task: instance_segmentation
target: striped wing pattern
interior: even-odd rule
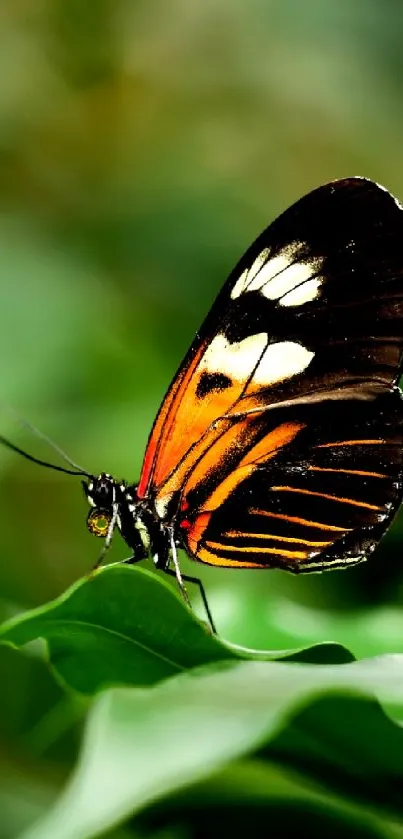
[[[402,403],[398,390],[360,409],[352,404],[350,418],[341,415],[336,423],[333,410],[324,404],[312,411],[297,436],[277,453],[276,457],[262,464],[259,460],[247,476],[239,475],[240,480],[226,496],[214,502],[214,494],[207,495],[202,502],[189,498],[189,509],[198,511],[187,518],[186,549],[198,559],[209,564],[238,567],[278,567],[297,572],[341,567],[361,561],[372,551],[401,501],[402,487],[403,438]]]
[[[284,567],[295,571],[334,567],[356,561],[372,551],[402,498],[402,405],[397,383],[401,373],[403,341],[403,209],[387,191],[366,179],[350,178],[318,188],[287,210],[254,242],[229,277],[195,339],[166,396],[152,430],[137,491],[139,498],[151,502],[158,518],[172,528],[177,540],[193,558],[211,564],[239,567]]]

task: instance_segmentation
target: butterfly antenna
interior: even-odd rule
[[[7,440],[7,439],[0,435],[0,443],[23,456],[27,459],[40,465],[69,474],[81,475],[91,477],[89,473],[76,463],[55,443],[51,439],[32,424],[19,415],[11,406],[6,406],[2,405],[18,422],[22,427],[27,429],[34,435],[48,444],[72,469],[70,470],[39,459],[29,454]]]
[[[11,450],[21,455],[28,460],[42,466],[67,474],[83,476],[90,478],[93,477],[87,472],[78,468],[73,470],[42,460],[31,455],[26,452],[0,435],[0,443]]]

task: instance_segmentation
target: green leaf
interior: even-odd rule
[[[286,662],[229,662],[178,676],[149,689],[112,689],[97,698],[89,715],[81,758],[67,788],[55,806],[39,824],[26,832],[24,839],[89,839],[156,800],[188,785],[203,780],[235,759],[264,748],[290,721],[297,710],[307,706],[312,699],[337,691],[376,697],[381,701],[403,703],[403,655],[392,655],[340,665],[321,666]],[[403,731],[379,710],[371,717],[374,729],[370,733],[381,756],[380,765],[384,773],[389,770],[397,789],[403,787]],[[344,713],[332,720],[335,740],[346,724]],[[351,742],[362,740],[363,731],[350,729]],[[392,759],[387,756],[392,735],[396,743]],[[403,811],[401,800],[395,804]]]
[[[284,731],[280,732],[261,754],[282,763],[305,776],[324,784],[331,783],[347,800],[353,790],[356,797],[375,806],[386,807],[401,814],[403,810],[402,795],[403,782],[402,737],[403,732],[400,728],[397,734],[395,725],[383,714],[376,701],[349,696],[336,698],[328,696],[319,699],[298,713]]]
[[[91,694],[104,687],[119,684],[147,686],[193,667],[218,661],[249,658],[270,659],[277,657],[304,657],[303,651],[258,652],[227,645],[212,634],[184,605],[180,597],[166,581],[147,570],[119,565],[100,570],[91,580],[80,581],[62,596],[48,605],[35,609],[4,624],[0,629],[0,641],[19,647],[40,637],[46,640],[52,665],[61,681],[83,694]],[[327,643],[308,651],[307,656],[322,663],[351,660],[351,655],[342,647]]]
[[[339,839],[340,835],[345,839],[370,839],[395,839],[403,835],[403,830],[396,832],[396,817],[379,811],[368,800],[364,803],[354,800],[355,789],[343,798],[330,788],[319,784],[293,769],[254,756],[239,760],[205,780],[179,790],[158,802],[154,802],[137,816],[136,824],[144,834],[154,836],[158,830],[176,829],[180,825],[185,836],[209,835],[209,839],[222,839],[223,831],[234,839],[244,839],[252,823],[281,824],[281,837],[301,835]]]
[[[224,623],[229,636],[235,639],[239,637],[249,646],[260,647],[263,638],[270,637],[272,645],[277,648],[295,646],[307,647],[316,643],[319,638],[323,642],[336,641],[348,648],[358,658],[365,658],[384,653],[401,652],[403,632],[403,611],[399,606],[385,605],[377,607],[353,609],[343,604],[343,608],[338,611],[323,607],[326,597],[317,599],[322,603],[322,608],[317,608],[284,596],[283,592],[276,590],[270,595],[246,587],[242,593],[233,583],[226,599],[230,602],[230,616]],[[263,610],[261,597],[265,597]],[[219,607],[219,598],[216,594],[216,599]]]

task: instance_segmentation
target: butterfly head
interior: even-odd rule
[[[111,542],[113,531],[117,528],[126,542],[133,552],[132,561],[145,558],[148,554],[150,546],[150,538],[148,522],[150,518],[146,510],[142,509],[138,499],[135,486],[129,486],[123,481],[118,481],[107,473],[102,473],[97,477],[90,476],[88,481],[82,481],[83,489],[91,508],[87,517],[87,526],[90,533],[105,540],[105,547],[102,552],[107,550]],[[155,524],[150,520],[150,527],[155,530]]]
[[[82,481],[83,489],[91,508],[87,518],[87,527],[92,534],[102,538],[107,536],[112,520],[117,517],[117,513],[119,505],[119,497],[122,492],[122,487],[108,473],[102,473],[97,477],[91,478],[88,482]]]

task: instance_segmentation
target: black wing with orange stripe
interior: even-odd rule
[[[221,291],[164,400],[149,441],[137,495],[152,502],[157,515],[175,530],[175,534],[193,558],[212,564],[261,567],[282,566],[296,571],[348,563],[372,549],[401,500],[402,448],[403,438],[401,396],[396,386],[401,371],[403,336],[403,216],[401,207],[387,191],[370,181],[355,178],[328,184],[307,195],[276,220],[247,251]]]
[[[189,505],[185,528],[185,545],[194,557],[208,564],[239,567],[282,567],[295,572],[335,568],[361,561],[373,550],[401,501],[402,493],[403,404],[398,390],[370,402],[349,402],[342,405],[325,403],[298,408],[295,414],[295,426],[299,424],[299,432],[263,463],[257,459],[247,475],[242,475],[242,468],[234,466],[232,488],[227,494],[223,479],[214,493],[202,489],[187,498]],[[284,411],[280,409],[270,419],[279,429],[284,428]],[[287,412],[287,423],[292,422],[294,411]]]

